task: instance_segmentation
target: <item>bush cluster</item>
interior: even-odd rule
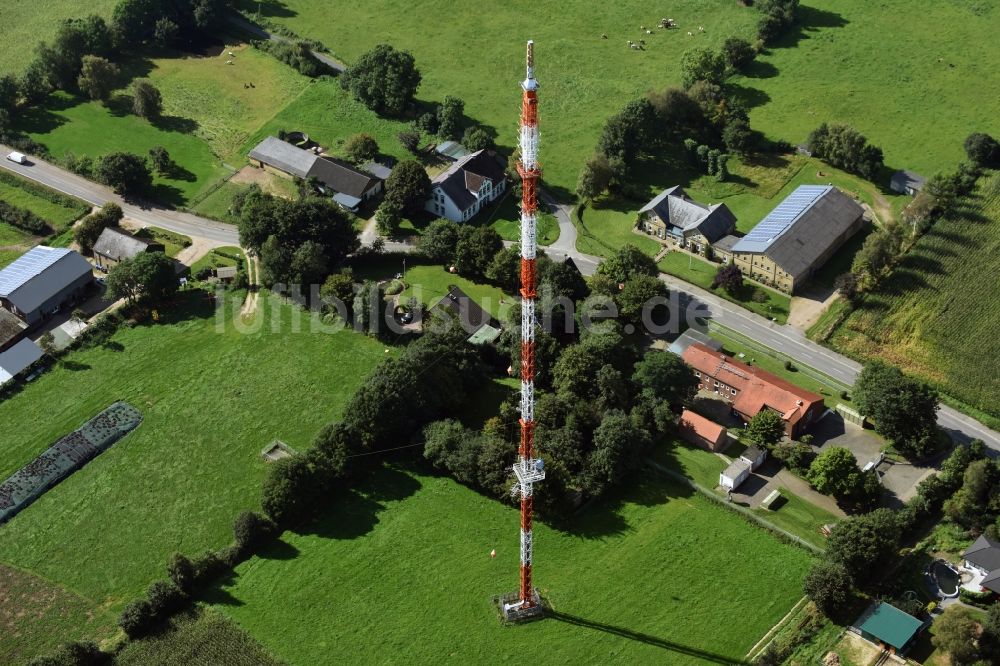
[[[6,223],[35,235],[43,235],[49,232],[50,228],[46,221],[30,211],[26,209],[16,207],[4,201],[0,201],[0,222]]]

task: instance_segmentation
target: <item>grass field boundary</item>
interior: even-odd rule
[[[179,210],[193,214],[200,214],[195,211],[196,206],[227,184],[240,170],[223,162],[224,167],[230,170],[228,174],[213,183],[202,192],[188,201],[186,206],[179,207]]]
[[[710,331],[781,361],[787,361],[792,363],[798,371],[825,385],[832,390],[849,392],[854,388],[798,361],[783,353],[773,349],[751,338],[744,336],[713,320],[709,320],[708,324]]]
[[[746,654],[745,658],[749,660],[754,659],[773,641],[774,637],[798,615],[808,602],[808,596],[803,596],[789,611],[786,615],[767,632]]]
[[[682,474],[648,458],[644,462],[654,470],[669,477],[673,480],[677,481],[698,492],[721,506],[738,513],[748,521],[754,523],[781,538],[786,539],[791,543],[799,546],[816,555],[822,555],[824,551],[818,547],[760,517],[746,508],[729,502],[710,490],[696,483]]]

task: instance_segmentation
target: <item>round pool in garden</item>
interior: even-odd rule
[[[960,575],[952,566],[941,560],[937,560],[932,566],[932,573],[935,581],[942,596],[947,597],[954,597],[958,595],[960,583]]]

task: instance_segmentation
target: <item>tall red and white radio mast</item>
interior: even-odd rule
[[[516,599],[503,604],[507,619],[522,619],[539,614],[541,610],[539,595],[532,585],[533,536],[532,531],[533,505],[533,485],[545,478],[542,460],[535,458],[534,447],[534,415],[536,261],[536,232],[537,184],[541,173],[537,162],[539,138],[537,118],[537,95],[538,83],[534,77],[534,42],[527,41],[526,77],[521,84],[523,91],[520,124],[520,149],[521,157],[518,168],[522,183],[521,228],[521,408],[519,457],[513,468],[518,481],[514,491],[520,495],[521,509],[520,553],[520,586]]]

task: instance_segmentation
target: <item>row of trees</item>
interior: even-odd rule
[[[881,149],[869,143],[863,135],[853,128],[842,124],[831,124],[823,123],[808,136],[807,144],[811,153],[832,165],[871,181],[876,180],[884,167],[883,153]]]

